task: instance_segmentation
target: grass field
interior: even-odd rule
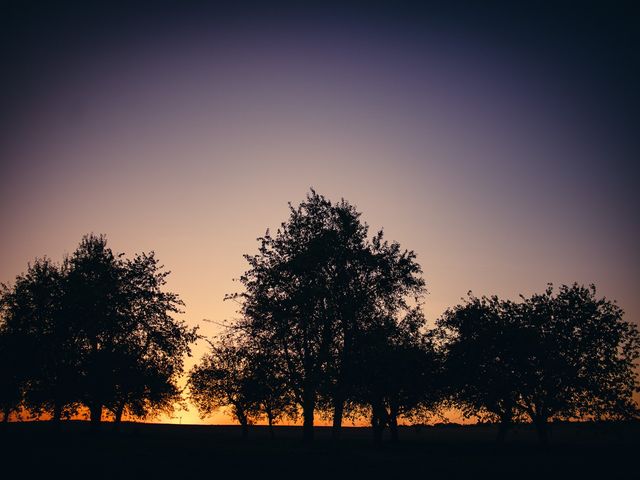
[[[176,478],[214,479],[219,478],[388,478],[466,478],[605,479],[620,478],[631,479],[640,478],[640,424],[561,424],[553,426],[550,447],[543,449],[537,446],[535,433],[527,426],[521,426],[511,433],[506,444],[501,447],[495,444],[496,429],[492,425],[416,427],[401,428],[399,443],[374,446],[369,428],[345,428],[341,442],[331,442],[329,428],[318,427],[314,445],[302,444],[300,427],[276,427],[276,438],[271,440],[265,427],[253,426],[248,440],[241,440],[239,427],[144,424],[124,423],[118,433],[107,424],[98,432],[92,432],[86,422],[67,422],[56,432],[45,422],[26,422],[2,425],[0,429],[4,478],[57,478]]]

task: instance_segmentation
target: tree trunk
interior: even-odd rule
[[[392,443],[397,443],[399,439],[398,432],[397,414],[391,414],[389,418],[389,423],[391,438]]]
[[[241,436],[243,440],[247,440],[249,432],[248,429],[248,417],[241,405],[237,404],[235,406],[234,404],[235,416],[240,424],[241,428]]]
[[[90,405],[90,422],[93,429],[99,428],[101,422],[102,412],[103,407],[101,403],[97,402]]]
[[[547,447],[549,443],[549,426],[546,418],[539,418],[534,422],[538,436],[540,446]]]
[[[372,418],[372,425],[374,441],[374,445],[380,445],[382,444],[384,425],[381,421],[380,418],[374,415]]]
[[[383,406],[376,403],[372,404],[372,425],[374,440],[374,445],[381,445],[383,438],[383,434],[386,423],[384,408]]]
[[[123,400],[117,405],[114,418],[114,429],[115,431],[119,431],[122,420],[123,414],[124,413],[125,401]]]
[[[242,420],[241,421],[242,439],[247,441],[249,432],[248,426],[248,422],[246,418]]]
[[[399,413],[399,407],[397,402],[390,402],[390,405],[388,419],[388,423],[390,428],[391,440],[393,443],[397,443],[399,439],[398,434],[398,423],[397,421]]]
[[[309,391],[309,389],[305,389],[303,401],[303,440],[308,443],[313,442],[314,436],[314,424],[315,398],[315,392]]]
[[[52,427],[54,431],[58,431],[60,429],[60,425],[62,413],[62,406],[59,402],[55,402],[53,411],[51,419]]]
[[[345,305],[346,310],[342,309],[342,326],[344,334],[343,344],[339,362],[339,367],[336,384],[333,394],[332,440],[337,440],[341,437],[342,429],[342,422],[344,414],[344,406],[348,391],[348,385],[352,369],[351,361],[354,338],[354,331],[356,320],[356,314],[353,310],[351,302],[347,301]]]
[[[341,435],[342,422],[344,411],[344,400],[342,394],[338,393],[334,399],[334,407],[332,429],[332,439],[335,440],[339,439]]]
[[[273,424],[273,415],[272,413],[269,409],[267,412],[268,426],[270,437],[273,440],[275,438],[275,434]]]

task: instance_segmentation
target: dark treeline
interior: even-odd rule
[[[304,438],[311,441],[315,416],[332,419],[334,439],[339,437],[344,419],[369,419],[377,443],[381,441],[384,428],[389,428],[392,440],[397,440],[399,420],[419,424],[453,406],[461,409],[465,416],[499,423],[499,441],[503,441],[511,424],[524,421],[534,423],[542,443],[547,443],[550,420],[627,419],[637,417],[639,411],[632,397],[638,386],[633,362],[640,356],[640,338],[636,325],[623,320],[623,311],[613,302],[597,298],[595,286],[562,286],[556,293],[550,285],[545,292],[516,302],[470,295],[463,303],[445,312],[433,328],[428,329],[420,307],[426,288],[414,253],[384,239],[382,230],[369,238],[367,227],[354,207],[344,200],[334,204],[312,190],[303,203],[290,207],[290,218],[273,234],[267,232],[260,240],[258,255],[246,255],[250,267],[240,279],[245,291],[227,297],[241,302],[240,316],[211,346],[211,351],[189,374],[190,397],[204,416],[220,406],[228,406],[246,434],[249,423],[266,418],[270,425],[281,418],[302,417]]]
[[[547,443],[549,423],[555,420],[613,420],[638,418],[638,408],[632,396],[639,389],[634,362],[640,357],[640,334],[615,303],[596,295],[595,286],[566,285],[514,301],[472,295],[444,313],[430,329],[420,309],[427,289],[415,253],[385,239],[382,230],[371,236],[358,211],[345,200],[333,203],[312,190],[299,206],[290,206],[290,216],[273,235],[269,231],[259,239],[258,254],[245,256],[250,268],[239,278],[244,290],[226,297],[240,303],[240,316],[210,343],[210,350],[187,375],[188,396],[203,416],[225,407],[241,425],[245,437],[252,422],[266,421],[273,436],[273,425],[284,420],[302,420],[304,440],[312,441],[316,417],[332,419],[332,437],[338,440],[345,420],[369,419],[376,443],[381,441],[386,428],[397,441],[399,422],[422,423],[455,406],[466,416],[499,424],[498,440],[503,442],[510,427],[522,421],[534,424],[542,443]],[[47,259],[36,260],[11,286],[3,285],[1,296],[0,351],[1,401],[5,422],[12,410],[25,410],[35,417],[46,413],[55,421],[70,417],[84,407],[94,422],[99,422],[104,408],[119,422],[124,412],[138,418],[169,410],[182,398],[177,382],[183,370],[183,362],[198,334],[173,317],[183,305],[176,294],[163,292],[166,276],[152,252],[127,259],[108,250],[104,237],[86,236],[76,251],[59,265]]]

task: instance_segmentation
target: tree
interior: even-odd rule
[[[15,370],[7,377],[19,379],[25,407],[35,414],[49,413],[54,421],[72,415],[82,403],[89,409],[92,422],[97,425],[101,420],[103,408],[111,409],[118,423],[125,409],[132,415],[145,416],[159,410],[168,410],[179,397],[177,382],[183,368],[183,357],[190,353],[190,344],[197,339],[196,329],[190,329],[182,322],[173,318],[182,303],[176,294],[163,291],[166,276],[153,253],[137,255],[126,261],[122,254],[116,255],[107,246],[105,236],[86,235],[73,254],[58,265],[46,259],[38,260],[28,267],[27,273],[18,276],[12,287],[2,286],[2,322],[0,326],[0,355],[21,354],[16,366],[4,366]]]
[[[112,370],[115,374],[113,399],[108,406],[114,414],[116,423],[120,421],[125,410],[131,416],[143,418],[161,411],[171,412],[175,403],[180,400],[180,390],[177,383],[184,367],[184,357],[190,355],[190,345],[198,338],[196,328],[190,329],[182,322],[175,319],[171,315],[181,313],[182,302],[176,294],[163,291],[169,272],[163,270],[153,252],[135,255],[133,259],[125,260],[122,293],[125,299],[127,320],[127,335],[114,347]]]
[[[622,309],[605,298],[597,298],[594,284],[587,287],[575,284],[571,286],[562,285],[556,295],[551,284],[543,294],[535,294],[528,298],[524,298],[520,306],[524,345],[522,353],[526,356],[526,368],[522,370],[522,388],[517,405],[535,426],[542,444],[548,443],[548,423],[550,419],[623,419],[638,418],[640,412],[632,394],[640,390],[634,363],[640,356],[640,335],[636,325],[624,320]]]
[[[189,372],[188,385],[191,398],[203,418],[220,408],[226,408],[242,427],[243,437],[247,438],[249,425],[264,417],[267,421],[271,437],[274,437],[273,425],[283,418],[295,419],[297,415],[296,405],[286,384],[282,371],[275,358],[265,351],[260,349],[258,345],[232,329],[210,344],[210,352]]]
[[[638,417],[638,408],[631,395],[639,388],[634,363],[640,356],[640,336],[636,325],[623,320],[623,311],[614,303],[604,298],[597,299],[594,285],[586,287],[575,284],[571,286],[563,285],[555,296],[552,285],[542,294],[535,294],[518,302],[501,301],[496,297],[478,299],[471,296],[467,302],[446,312],[439,321],[440,334],[446,339],[448,370],[454,398],[466,414],[500,421],[499,440],[503,440],[507,429],[514,420],[527,420],[533,423],[544,446],[548,441],[548,420],[593,419],[625,419]]]
[[[245,256],[251,268],[240,278],[246,290],[241,296],[243,300],[240,330],[283,360],[288,387],[303,410],[303,434],[306,441],[313,439],[313,423],[320,390],[327,375],[327,369],[336,332],[334,305],[331,301],[331,283],[326,281],[332,269],[331,257],[338,238],[335,210],[329,201],[312,191],[305,202],[296,208],[290,206],[290,217],[272,237],[268,231],[260,240],[261,244],[257,256]]]
[[[256,402],[260,416],[266,419],[271,438],[275,437],[273,425],[284,419],[296,420],[298,415],[298,411],[294,397],[286,382],[285,370],[279,359],[268,351],[260,348],[260,345],[251,344],[247,351],[251,381],[247,384],[252,390],[249,394]]]
[[[526,357],[522,353],[521,332],[513,303],[499,300],[497,296],[477,298],[469,294],[467,301],[463,304],[447,310],[437,322],[438,330],[437,335],[442,339],[446,353],[446,372],[450,396],[466,417],[475,416],[482,420],[499,421],[498,442],[503,442],[510,427],[516,419],[522,417],[517,405],[521,390],[521,375],[526,366]]]
[[[260,416],[260,403],[256,395],[258,391],[246,347],[236,340],[232,335],[221,337],[217,342],[210,342],[210,352],[202,358],[201,362],[190,371],[188,379],[188,386],[191,400],[196,406],[203,419],[220,408],[229,408],[231,414],[241,425],[243,438],[248,437],[248,426]]]
[[[89,408],[92,422],[99,424],[104,406],[113,411],[118,423],[126,407],[135,416],[145,416],[153,410],[169,408],[180,392],[176,383],[183,369],[183,357],[190,354],[190,346],[197,338],[196,329],[189,329],[183,322],[173,318],[183,304],[176,294],[162,290],[169,272],[164,272],[153,253],[136,255],[132,260],[123,260],[123,254],[116,255],[108,248],[105,236],[87,235],[70,258],[65,295],[67,314],[72,318],[82,356],[82,401]]]
[[[0,328],[0,378],[2,378],[2,382],[0,382],[0,408],[3,415],[2,422],[7,422],[12,412],[18,411],[22,403],[27,376],[25,372],[25,365],[20,362],[22,355],[22,343],[18,337],[7,330],[3,322],[2,328]]]
[[[381,231],[370,242],[367,238],[368,226],[360,221],[360,214],[344,199],[335,205],[312,190],[298,207],[290,206],[290,217],[273,236],[268,232],[261,239],[258,255],[245,255],[250,267],[240,279],[246,290],[228,297],[242,299],[242,317],[236,327],[280,359],[286,376],[286,382],[303,413],[303,435],[306,440],[312,440],[314,415],[319,405],[332,405],[335,433],[339,433],[345,403],[348,399],[359,332],[382,311],[397,310],[405,306],[404,296],[410,293],[417,295],[425,288],[413,252],[400,250],[399,244],[385,242]]]
[[[424,292],[424,280],[419,276],[422,272],[413,251],[401,250],[399,243],[385,241],[381,230],[370,241],[366,238],[368,227],[361,224],[357,243],[352,242],[336,249],[334,275],[326,280],[332,283],[331,291],[336,308],[336,331],[332,351],[332,360],[328,378],[331,385],[329,393],[333,406],[333,438],[339,437],[345,403],[353,400],[355,386],[361,377],[357,365],[362,363],[361,355],[368,349],[375,331],[384,331],[391,325],[398,327],[394,320],[406,313],[408,318],[418,318],[419,309],[410,310],[409,299],[417,303]],[[357,220],[361,214],[357,213],[352,216]],[[350,207],[343,201],[340,207]]]
[[[26,408],[36,415],[45,412],[50,413],[53,421],[57,421],[76,412],[78,404],[79,356],[68,320],[64,315],[62,299],[66,272],[66,263],[59,265],[44,257],[29,264],[26,274],[18,275],[12,287],[3,286],[3,324],[2,333],[5,355],[10,356],[3,364],[9,370],[4,378],[14,379],[7,385],[21,385],[21,400]]]
[[[392,441],[398,441],[398,419],[423,419],[437,409],[440,400],[441,360],[429,336],[425,331],[425,320],[422,313],[417,307],[400,319],[387,317],[376,323],[366,332],[361,345],[362,350],[357,360],[354,402],[370,411],[375,443],[381,443],[384,428],[389,425]]]
[[[125,270],[122,255],[115,255],[108,246],[104,236],[93,235],[86,235],[68,260],[69,265],[64,294],[64,303],[65,315],[71,323],[76,339],[76,344],[81,360],[81,388],[80,395],[82,403],[88,407],[91,421],[95,426],[101,422],[103,408],[112,400],[117,374],[113,368],[123,356],[116,351],[124,342],[130,330],[131,318],[126,314],[127,310],[126,298],[122,290],[124,283]]]

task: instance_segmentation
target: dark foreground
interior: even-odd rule
[[[438,478],[585,479],[640,478],[640,424],[563,424],[553,426],[550,446],[545,450],[537,446],[534,432],[524,425],[511,433],[506,445],[499,447],[495,444],[495,429],[492,425],[466,426],[408,427],[400,430],[401,443],[374,447],[369,428],[346,428],[341,441],[337,443],[330,441],[328,429],[318,428],[313,446],[302,445],[299,427],[277,427],[275,440],[270,439],[265,427],[253,427],[248,440],[242,441],[239,427],[123,424],[119,432],[114,432],[108,423],[98,432],[92,432],[86,422],[67,422],[56,432],[45,422],[0,425],[2,478],[139,478],[144,479],[167,478],[181,479],[250,478],[384,478],[392,480],[409,474],[413,478]]]

